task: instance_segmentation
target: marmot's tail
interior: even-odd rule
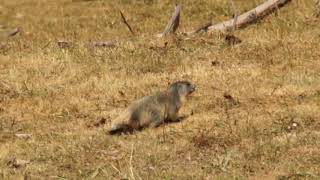
[[[131,129],[127,124],[121,123],[120,124],[116,124],[112,126],[112,128],[107,132],[111,135],[120,135],[122,133],[127,133],[131,131]]]

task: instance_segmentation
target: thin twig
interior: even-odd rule
[[[119,175],[121,175],[121,171],[117,168],[111,163],[110,162],[111,167],[117,171]]]
[[[42,50],[48,47],[51,43],[51,41],[48,42],[41,48]]]
[[[19,27],[15,28],[14,30],[7,35],[9,36],[7,37],[14,36],[20,32],[21,30],[21,28]]]
[[[315,6],[316,7],[315,10],[315,15],[316,17],[320,17],[320,0],[317,0]]]
[[[123,21],[123,23],[128,27],[129,31],[133,34],[131,35],[135,35],[130,25],[129,24],[121,11],[119,11]]]

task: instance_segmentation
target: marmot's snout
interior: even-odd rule
[[[189,94],[193,93],[196,89],[196,86],[192,84],[191,83],[190,92]]]
[[[196,89],[195,85],[188,81],[178,81],[176,82],[171,85],[169,89],[174,90],[172,91],[178,90],[181,97],[182,96],[187,96],[193,93]]]
[[[186,82],[186,87],[187,85],[186,89],[187,95],[189,95],[193,93],[196,89],[196,86],[193,84],[187,81]]]

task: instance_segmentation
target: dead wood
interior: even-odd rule
[[[246,27],[246,26],[255,22],[258,20],[263,18],[271,13],[276,10],[282,7],[292,0],[267,0],[266,2],[247,12],[238,16],[236,19],[233,19],[216,24],[209,27],[208,26],[208,31],[213,31],[217,30],[222,31],[227,31],[232,30],[233,26],[237,29]]]
[[[1,26],[0,24],[0,37],[5,38],[11,37],[16,35],[21,32],[21,28],[19,27],[13,29],[9,28],[4,27],[6,26]]]
[[[100,47],[106,47],[104,48],[111,47],[109,48],[114,47],[116,46],[116,45],[114,41],[91,41],[87,43],[86,42],[85,47],[91,48]],[[62,40],[59,40],[57,43],[58,47],[62,49],[66,49],[74,47],[79,44],[74,43],[74,42]]]
[[[238,17],[239,14],[237,9],[233,0],[229,0],[234,13],[233,15],[234,17],[233,23],[232,34],[236,29],[236,25]]]
[[[57,43],[58,46],[63,49],[70,48],[75,45],[74,44],[74,43],[70,41],[61,40],[60,39]]]
[[[18,138],[25,139],[30,139],[32,136],[32,134],[23,134],[19,133],[14,135]]]
[[[124,24],[128,27],[129,31],[133,34],[131,35],[134,35],[134,33],[131,27],[127,21],[125,17],[121,11],[120,10],[120,14]]]
[[[317,0],[315,6],[315,15],[316,17],[320,17],[320,0]]]
[[[17,168],[24,166],[25,166],[31,163],[30,160],[26,160],[18,159],[15,158],[11,160],[6,164],[10,167]]]
[[[115,47],[115,43],[112,41],[93,41],[95,42],[91,42],[87,45],[89,45],[89,47]]]
[[[193,34],[203,32],[207,32],[209,27],[212,26],[212,23],[210,22],[208,23],[194,31]]]
[[[20,32],[21,30],[22,29],[18,27],[16,28],[10,32],[9,32],[8,36],[11,37],[9,36],[14,36]]]
[[[216,24],[209,23],[197,29],[190,32],[184,33],[187,35],[192,35],[200,32],[221,31],[233,31],[237,29],[244,28],[250,24],[254,23],[263,18],[287,4],[290,0],[268,0],[255,8],[240,15],[238,15],[238,12],[232,0],[230,0],[234,13],[234,17],[233,19]],[[163,37],[175,33],[179,25],[180,19],[181,6],[178,3],[175,7],[175,10],[168,23],[163,33],[156,35],[159,37]],[[115,47],[115,41],[98,41],[96,42],[90,42],[88,46],[95,47]],[[232,45],[236,44],[241,42],[241,40],[233,36],[229,36],[224,39]],[[75,43],[64,41],[59,41],[57,45],[61,48],[67,48],[72,47]],[[130,25],[129,25],[122,12],[120,11],[121,16],[123,21],[133,35],[134,33]]]
[[[177,29],[179,25],[180,17],[181,6],[177,4],[175,7],[175,11],[174,12],[165,29],[162,34],[158,35],[159,37],[163,37],[169,34],[170,34],[174,33]]]

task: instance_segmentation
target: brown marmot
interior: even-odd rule
[[[157,127],[166,121],[179,121],[178,112],[182,105],[185,101],[187,96],[195,91],[195,86],[188,81],[177,81],[170,85],[166,91],[160,92],[156,94],[151,96],[147,96],[133,102],[112,124],[109,134],[118,134],[124,132],[132,132],[135,130],[140,130],[147,127]]]

